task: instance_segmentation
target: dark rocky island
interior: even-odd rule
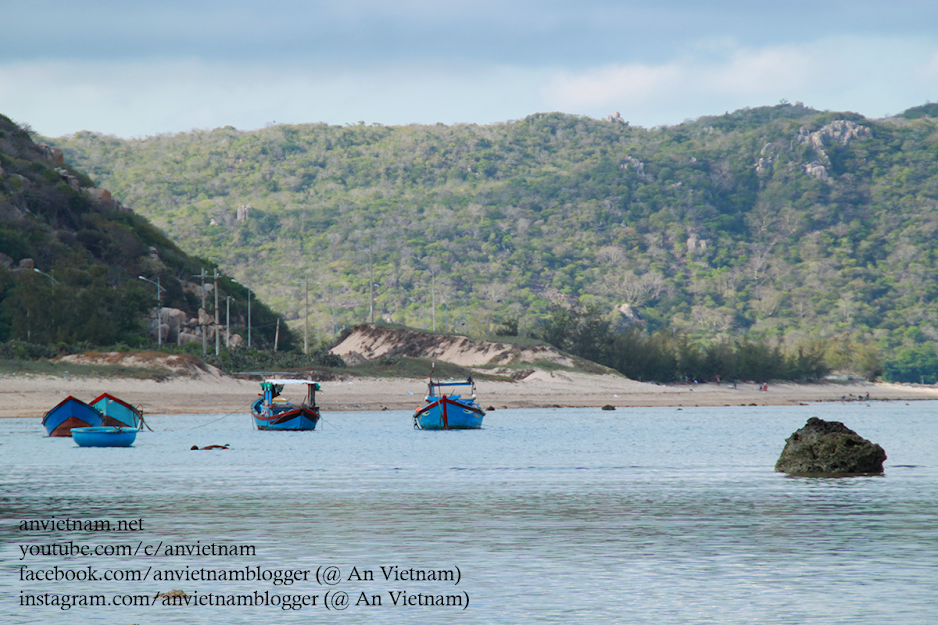
[[[883,472],[883,464],[887,456],[882,447],[863,438],[840,422],[829,422],[812,416],[804,427],[794,433],[786,440],[786,444],[775,466],[775,471],[799,475],[831,475],[876,474]]]

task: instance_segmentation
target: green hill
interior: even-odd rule
[[[203,257],[257,290],[260,297],[297,326],[305,316],[305,293],[299,283],[308,275],[313,286],[311,315],[318,334],[327,336],[333,328],[375,319],[414,326],[463,329],[478,334],[507,323],[526,333],[547,316],[552,302],[591,303],[618,324],[640,320],[649,329],[667,328],[702,339],[745,334],[794,343],[832,336],[845,345],[874,345],[888,355],[938,338],[934,306],[938,285],[934,272],[938,223],[938,123],[927,105],[892,119],[873,120],[851,113],[820,111],[785,103],[651,129],[635,128],[617,119],[602,120],[552,113],[491,126],[280,125],[249,132],[227,127],[129,140],[87,132],[47,141],[190,253]]]
[[[162,306],[181,309],[190,317],[197,317],[202,302],[196,294],[201,270],[211,275],[217,266],[186,254],[148,221],[98,187],[87,175],[70,165],[59,150],[35,143],[27,131],[0,115],[0,341],[21,340],[20,352],[37,345],[72,344],[150,346],[146,323],[156,305],[157,283],[162,287]],[[255,341],[261,344],[273,341],[277,317],[259,301],[252,309]],[[235,327],[245,327],[248,290],[223,276],[220,283],[225,294],[234,297],[233,311]],[[281,345],[288,348],[294,337],[288,332],[281,335]],[[212,314],[210,299],[206,306]]]

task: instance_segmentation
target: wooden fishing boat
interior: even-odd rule
[[[43,416],[42,423],[50,437],[71,437],[73,428],[102,426],[103,416],[94,408],[76,398],[69,396],[49,411]]]
[[[271,379],[261,383],[262,394],[252,405],[252,415],[256,429],[262,430],[314,430],[320,418],[320,410],[316,403],[315,396],[317,391],[322,391],[318,382],[308,380]],[[284,386],[303,384],[307,385],[307,391],[306,398],[297,406],[280,395]]]
[[[144,422],[142,413],[139,409],[128,403],[107,393],[104,393],[91,402],[91,406],[101,413],[103,420],[101,425],[106,426],[114,426],[138,429],[142,429]]]
[[[475,386],[471,376],[465,381],[434,381],[431,373],[426,405],[416,410],[413,417],[415,428],[439,430],[458,429],[477,429],[481,427],[485,413],[476,401]],[[465,397],[455,391],[461,391],[469,394]]]
[[[138,432],[137,428],[118,426],[101,426],[93,427],[72,428],[72,437],[79,446],[86,447],[127,447],[132,445]]]

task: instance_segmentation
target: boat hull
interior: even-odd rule
[[[103,422],[103,417],[96,409],[73,397],[69,396],[44,415],[42,423],[50,437],[72,437],[72,429],[76,428],[101,426]]]
[[[417,410],[414,415],[414,424],[416,428],[435,430],[462,429],[481,429],[484,413],[478,406],[461,402],[447,397],[442,397]]]
[[[111,426],[100,426],[98,427],[92,427],[74,428],[72,431],[72,437],[79,446],[86,447],[130,447],[134,442],[138,430],[134,428]]]
[[[306,431],[314,430],[320,418],[319,407],[310,408],[305,406],[296,407],[291,405],[282,408],[275,407],[272,414],[263,414],[263,398],[252,404],[252,415],[257,430]]]
[[[107,393],[106,392],[91,402],[91,406],[100,412],[103,418],[101,425],[108,426],[128,427],[138,429],[142,429],[143,419],[141,412],[136,408],[126,402]]]

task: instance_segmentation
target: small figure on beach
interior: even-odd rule
[[[208,450],[221,449],[225,450],[229,449],[229,443],[224,445],[211,445],[200,448],[198,445],[193,445],[189,450]]]

